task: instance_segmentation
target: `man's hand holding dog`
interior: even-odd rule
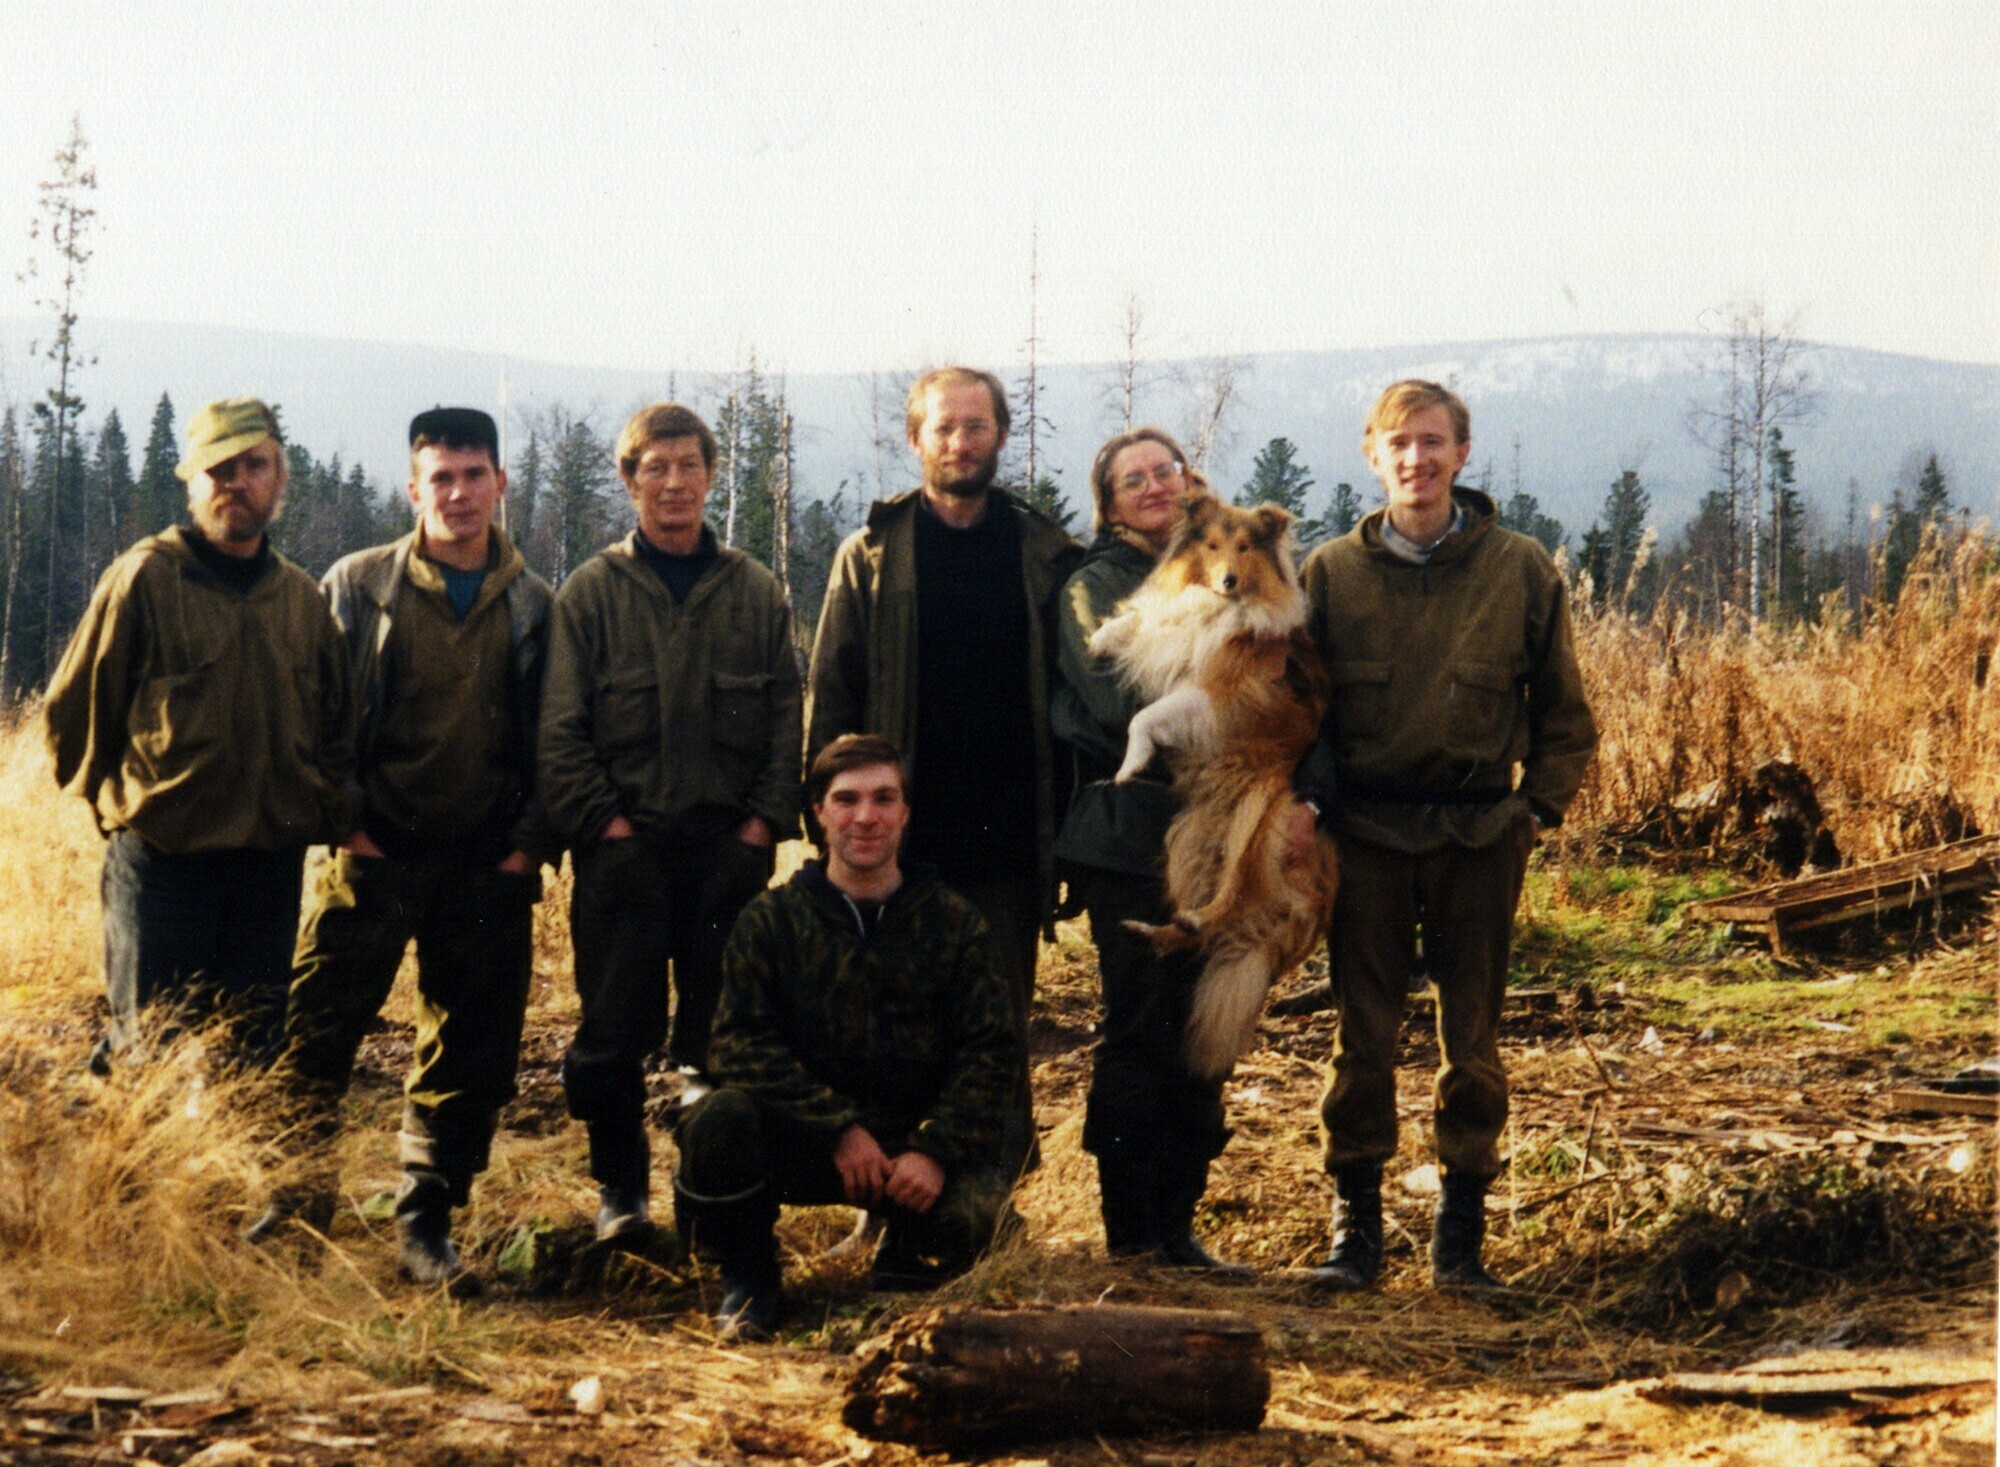
[[[1286,830],[1285,865],[1292,866],[1301,863],[1311,855],[1316,837],[1317,813],[1312,806],[1302,801],[1295,800],[1290,809]]]

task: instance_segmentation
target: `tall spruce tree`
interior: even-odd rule
[[[163,391],[154,410],[142,459],[137,486],[138,509],[135,536],[149,535],[165,529],[182,518],[185,505],[185,487],[174,472],[178,457],[174,408],[168,394]]]
[[[1635,590],[1634,575],[1650,509],[1650,496],[1636,470],[1628,468],[1610,485],[1598,520],[1585,535],[1579,556],[1584,569],[1591,575],[1598,601],[1627,601]]]
[[[1503,526],[1536,539],[1552,555],[1564,545],[1567,539],[1566,532],[1560,521],[1542,511],[1537,496],[1518,487],[1498,510],[1497,521]]]
[[[1795,452],[1785,443],[1782,428],[1773,427],[1769,443],[1767,496],[1770,507],[1770,604],[1778,615],[1788,620],[1802,619],[1810,612],[1813,595],[1806,571],[1809,561],[1805,507],[1796,480]]]
[[[84,271],[92,255],[88,241],[97,212],[91,202],[98,184],[79,116],[73,116],[68,141],[54,154],[54,172],[40,183],[37,216],[29,228],[32,252],[23,279],[43,281],[35,305],[52,313],[55,330],[39,352],[55,369],[56,380],[33,410],[46,429],[48,466],[40,486],[44,494],[44,601],[40,679],[52,671],[61,641],[81,611],[88,557],[75,549],[89,534],[84,489],[84,460],[77,433],[84,402],[75,390],[77,375],[91,361],[77,341],[78,303]]]
[[[87,579],[93,584],[123,546],[132,539],[137,507],[136,483],[131,468],[129,443],[116,408],[109,412],[100,429],[90,467],[88,492],[97,509],[91,516],[91,538],[86,547],[89,563]]]
[[[1314,483],[1310,470],[1299,457],[1297,447],[1289,438],[1281,436],[1270,439],[1254,460],[1250,477],[1244,484],[1236,499],[1237,504],[1245,507],[1268,503],[1276,504],[1302,522],[1306,517],[1307,493]]]

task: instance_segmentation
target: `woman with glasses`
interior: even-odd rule
[[[1227,1140],[1219,1081],[1191,1075],[1183,1056],[1184,1030],[1200,959],[1191,953],[1163,959],[1120,923],[1129,918],[1158,923],[1167,919],[1160,874],[1165,833],[1177,807],[1167,771],[1157,766],[1124,786],[1110,782],[1124,755],[1128,725],[1142,703],[1087,646],[1092,633],[1145,578],[1167,549],[1189,495],[1208,486],[1168,433],[1141,427],[1113,437],[1099,450],[1091,471],[1096,539],[1060,594],[1059,684],[1051,701],[1051,728],[1074,763],[1076,790],[1055,847],[1072,899],[1087,911],[1101,975],[1103,1019],[1087,1101],[1084,1145],[1097,1159],[1107,1249],[1111,1254],[1233,1277],[1250,1277],[1253,1270],[1217,1261],[1197,1241],[1192,1226],[1211,1162]]]

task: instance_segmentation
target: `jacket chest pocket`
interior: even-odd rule
[[[1332,661],[1328,667],[1331,690],[1330,715],[1337,738],[1343,745],[1379,736],[1384,726],[1392,663],[1388,661],[1348,661]]]
[[[596,735],[601,746],[616,748],[657,744],[658,739],[659,689],[657,675],[651,667],[619,670],[607,678],[598,701]]]
[[[773,676],[769,673],[731,673],[718,671],[714,674],[713,707],[715,735],[719,743],[736,752],[747,754],[761,753],[769,748]]]
[[[1495,761],[1504,755],[1520,701],[1515,679],[1505,665],[1462,659],[1451,664],[1448,708],[1442,725],[1447,753]]]

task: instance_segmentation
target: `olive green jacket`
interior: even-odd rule
[[[913,758],[917,721],[917,591],[915,571],[915,527],[922,490],[914,490],[872,505],[865,526],[845,539],[834,560],[817,629],[811,662],[805,757],[808,764],[829,741],[845,733],[872,732],[888,737],[904,756],[906,778],[914,778]],[[1010,494],[997,489],[990,492],[1018,512],[1030,636],[1028,697],[1036,744],[1040,890],[1053,894],[1052,858],[1056,773],[1048,726],[1056,595],[1079,558],[1080,548],[1058,524]]]
[[[695,812],[741,819],[760,815],[782,841],[796,834],[800,809],[801,682],[790,608],[775,577],[747,554],[724,547],[681,605],[636,551],[636,532],[593,557],[569,577],[555,595],[541,713],[539,796],[554,828],[572,844],[589,844],[619,814],[643,829],[665,830]]]
[[[275,850],[344,838],[348,831],[345,795],[353,772],[351,688],[347,651],[310,576],[277,553],[246,594],[227,587],[200,562],[178,526],[140,541],[107,568],[50,684],[43,716],[58,783],[89,801],[101,832],[128,829],[168,855],[242,849]]]
[[[409,562],[417,547],[417,531],[393,543],[355,552],[337,561],[322,581],[322,589],[347,643],[354,675],[357,731],[357,772],[347,794],[350,825],[358,827],[363,818],[363,780],[382,720],[389,673],[385,652],[390,644],[398,599],[408,579]],[[546,581],[528,569],[510,540],[496,528],[492,533],[500,553],[490,574],[507,577],[504,589],[511,652],[510,679],[513,746],[523,752],[519,798],[512,825],[511,845],[543,861],[558,861],[561,851],[533,795],[536,741],[552,594]]]
[[[713,1080],[779,1108],[801,1126],[833,1136],[857,1121],[885,1146],[919,1149],[951,1172],[992,1158],[1023,1061],[1010,992],[991,964],[987,925],[972,906],[922,867],[905,868],[905,884],[890,896],[865,937],[854,910],[814,860],[781,886],[760,894],[742,911],[726,948],[710,1053]]]
[[[1300,782],[1328,814],[1336,835],[1415,854],[1453,844],[1476,849],[1493,844],[1529,810],[1545,825],[1557,825],[1583,779],[1598,738],[1578,670],[1563,578],[1540,543],[1496,524],[1493,501],[1478,491],[1455,489],[1469,519],[1420,566],[1397,556],[1382,544],[1383,509],[1370,514],[1347,535],[1316,548],[1302,569],[1311,633],[1333,684],[1328,717]]]
[[[1137,876],[1159,876],[1166,831],[1179,805],[1167,780],[1143,777],[1121,786],[1111,780],[1123,760],[1129,724],[1142,705],[1139,695],[1121,681],[1112,663],[1089,652],[1091,635],[1148,576],[1156,561],[1142,546],[1107,530],[1092,543],[1081,566],[1063,586],[1058,611],[1058,684],[1052,696],[1050,718],[1059,753],[1072,762],[1074,793],[1055,842],[1058,862]]]

